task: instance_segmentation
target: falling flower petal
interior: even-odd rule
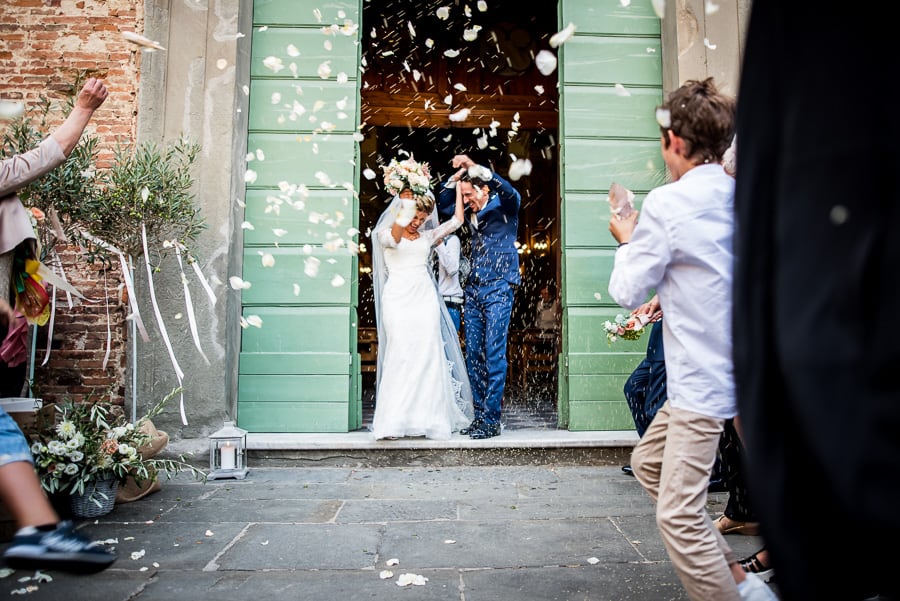
[[[363,175],[367,180],[372,180],[376,177],[376,173],[371,168],[367,168],[363,170]]]
[[[669,110],[662,108],[658,108],[655,113],[655,117],[657,122],[662,129],[667,129],[671,127],[671,114]]]
[[[205,536],[209,537],[214,536],[214,533],[210,530],[206,530],[205,535]]]
[[[457,541],[450,539],[444,540],[444,543],[447,544],[455,544],[456,542]]]
[[[665,0],[651,0],[651,3],[656,14],[658,18],[663,19],[665,14]]]
[[[473,28],[469,29],[465,29],[463,33],[463,40],[470,42],[476,40],[481,27],[476,24]]]
[[[531,175],[532,167],[532,162],[528,159],[516,159],[510,166],[508,176],[513,181],[518,181],[523,176]]]
[[[393,572],[389,570],[381,570],[379,574],[380,579],[389,579],[393,577]]]
[[[429,38],[425,40],[425,44],[429,49],[433,47],[434,45],[434,40],[430,38]]]
[[[254,327],[261,328],[263,323],[261,317],[257,315],[250,315],[245,319],[249,325]],[[212,531],[207,531],[207,536],[213,536]]]
[[[24,104],[20,102],[0,101],[0,120],[13,120],[18,118],[24,114]]]
[[[252,184],[256,181],[258,176],[257,172],[251,169],[247,169],[245,173],[244,179],[245,183]]]
[[[449,58],[454,58],[458,56],[459,55],[459,51],[455,49],[448,49],[443,52],[444,56],[446,56]]]
[[[318,76],[323,79],[327,79],[330,77],[332,70],[330,65],[330,61],[325,61],[318,66],[317,71]]]
[[[141,551],[136,551],[131,553],[130,556],[132,560],[137,560],[142,558],[145,554],[145,550],[139,550]]]
[[[449,17],[449,7],[439,7],[436,12],[437,17],[442,20],[447,20]]]
[[[263,61],[263,65],[267,68],[276,73],[277,73],[284,68],[282,61],[279,57],[271,56],[267,56]]]
[[[295,283],[293,285],[293,290],[294,296],[299,296],[300,292],[300,288],[299,284]]]
[[[587,560],[589,564],[594,565],[600,562],[600,560],[596,557],[591,557]]]
[[[286,53],[291,57],[296,57],[300,56],[300,52],[298,48],[292,44],[289,44],[286,49]]]
[[[631,1],[632,0],[620,0],[620,5],[623,7],[627,7],[630,5]]]
[[[269,253],[264,253],[261,258],[262,266],[267,268],[274,267],[275,263],[275,259],[273,255]]]
[[[444,97],[443,102],[448,105],[452,105],[452,95],[449,95],[448,93],[448,95]]]
[[[576,28],[573,23],[569,23],[567,27],[552,36],[549,41],[549,45],[553,48],[558,47],[570,39],[574,34]]]
[[[540,95],[544,94],[545,90],[543,86],[541,85],[535,85],[534,88],[536,92]]]
[[[122,32],[122,37],[133,44],[152,50],[164,50],[166,49],[157,42],[149,39],[142,35],[132,32],[124,31],[126,32]]]
[[[487,4],[485,0],[479,0],[477,3],[477,7],[480,12],[486,12],[488,8]]]
[[[338,287],[342,286],[345,282],[344,278],[338,274],[335,274],[331,281],[332,288],[333,287]]]
[[[229,281],[230,285],[234,290],[247,289],[251,287],[251,283],[245,281],[241,278],[237,276],[230,276]]]
[[[228,61],[225,59],[218,59],[216,62],[216,67],[220,70],[224,70],[228,65]]]
[[[399,559],[395,558],[391,558],[386,561],[386,565],[389,566],[399,565]]]
[[[449,120],[455,122],[461,122],[465,120],[468,116],[471,111],[467,108],[464,108],[447,116]]]
[[[304,273],[309,277],[315,277],[318,275],[319,267],[321,262],[318,258],[314,257],[308,257],[304,263]]]
[[[707,15],[713,15],[719,11],[719,5],[708,0],[705,4],[705,11]]]
[[[556,69],[557,63],[556,56],[551,52],[547,50],[542,50],[535,56],[535,63],[538,69],[543,75],[548,76]]]
[[[704,46],[712,50],[716,50],[717,45],[713,44],[711,44],[708,38],[704,38]]]
[[[595,292],[594,295],[595,300],[596,300],[600,301],[602,298],[602,296],[600,292]]]
[[[630,92],[620,83],[616,83],[614,87],[615,94],[618,96],[625,97],[631,96]]]

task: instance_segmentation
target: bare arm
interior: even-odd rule
[[[75,106],[67,118],[51,135],[59,144],[67,158],[77,144],[84,130],[97,108],[104,102],[108,95],[108,89],[98,80],[90,77],[84,85],[77,98]]]

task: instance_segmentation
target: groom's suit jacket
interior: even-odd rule
[[[509,182],[495,173],[488,184],[490,195],[487,203],[477,214],[466,207],[466,222],[469,228],[471,241],[470,256],[471,269],[467,285],[479,286],[497,280],[504,280],[516,286],[520,283],[518,252],[514,244],[517,236],[518,226],[518,214],[521,202],[520,194]],[[439,212],[445,219],[453,214],[455,205],[455,187],[448,187],[446,182],[440,192],[438,202]]]

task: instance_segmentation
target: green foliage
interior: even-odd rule
[[[99,138],[85,134],[64,164],[20,191],[19,195],[26,206],[39,208],[48,215],[57,215],[65,235],[84,244],[91,259],[106,258],[107,251],[94,245],[81,235],[82,230],[116,247],[132,257],[142,256],[141,227],[146,227],[149,246],[158,251],[163,241],[174,240],[189,249],[205,226],[194,201],[192,169],[201,147],[184,139],[162,146],[152,143],[143,143],[137,146],[120,143],[115,150],[111,167],[98,170]],[[62,106],[55,106],[47,97],[42,97],[35,108],[7,126],[1,139],[4,156],[26,152],[34,148],[49,135],[49,120],[57,111],[66,116],[71,112],[84,78],[79,76],[72,86]],[[54,242],[55,237],[50,222],[37,226],[39,239],[45,248]]]
[[[102,188],[94,195],[87,196],[74,214],[76,221],[87,224],[86,229],[93,235],[116,246],[128,255],[136,257],[143,255],[141,226],[146,227],[148,244],[158,247],[163,240],[175,240],[188,248],[205,226],[194,203],[192,167],[201,148],[197,145],[182,139],[163,148],[151,143],[139,145],[135,148],[121,145],[116,148],[113,165],[101,175]]]

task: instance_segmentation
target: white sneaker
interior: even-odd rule
[[[737,585],[738,591],[743,601],[778,601],[778,598],[769,586],[755,574],[751,573],[747,573],[744,581]]]

